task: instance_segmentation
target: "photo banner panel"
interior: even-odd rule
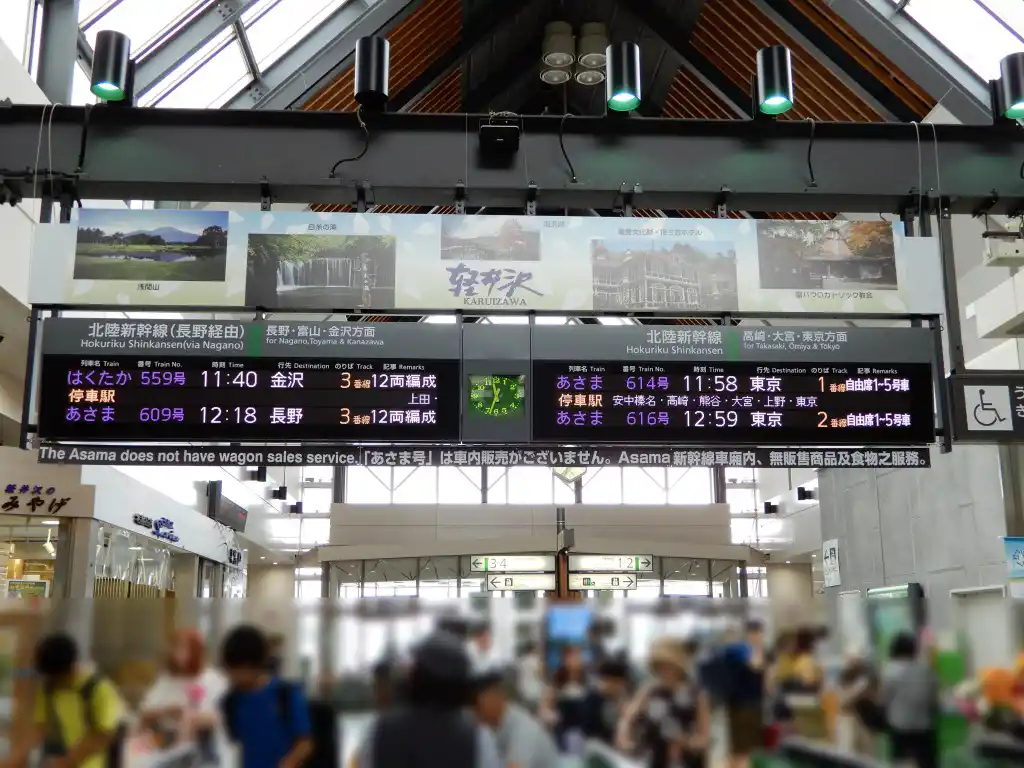
[[[927,468],[931,466],[929,448],[809,448],[776,449],[756,448],[682,449],[670,446],[605,446],[590,448],[575,446],[550,447],[510,446],[501,449],[484,446],[388,446],[352,447],[323,445],[247,447],[162,445],[129,446],[62,443],[43,443],[38,450],[39,463],[88,465],[231,466],[242,467],[283,466],[454,467],[510,467],[587,468],[621,467],[716,468]]]
[[[82,209],[71,224],[38,225],[31,268],[30,301],[36,305],[261,308],[269,310],[461,311],[625,312],[701,312],[883,314],[942,314],[940,253],[936,238],[904,238],[901,225],[880,220],[788,221],[741,219],[629,219],[625,218],[346,213]]]

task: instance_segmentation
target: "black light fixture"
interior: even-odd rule
[[[1000,72],[999,89],[1001,114],[1006,118],[1014,120],[1024,119],[1024,51],[1007,55],[1000,63]]]
[[[359,38],[356,43],[355,54],[355,67],[354,90],[355,99],[360,106],[368,110],[379,111],[383,110],[388,100],[389,74],[389,41],[385,38],[377,36]]]
[[[629,112],[635,110],[640,104],[642,98],[641,85],[641,62],[639,46],[633,42],[621,42],[607,46],[606,52],[606,93],[607,105],[610,110],[618,112]]]
[[[133,82],[133,65],[130,58],[131,48],[130,39],[122,33],[112,30],[102,30],[97,35],[94,51],[90,91],[101,100],[109,102],[121,102],[132,98]]]
[[[807,501],[816,499],[817,495],[815,490],[811,488],[806,488],[802,486],[798,486],[796,490],[797,501]]]
[[[249,480],[256,482],[267,482],[267,467],[263,466],[259,466],[249,472]]]
[[[794,92],[791,53],[785,46],[777,45],[759,50],[756,57],[756,81],[754,91],[756,113],[774,117],[788,112],[794,105]]]
[[[768,515],[773,515],[779,513],[779,506],[770,502],[764,502],[763,507],[763,514]]]
[[[287,486],[281,486],[272,490],[271,495],[272,499],[277,500],[287,500]]]

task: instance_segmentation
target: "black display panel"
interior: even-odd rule
[[[57,440],[286,441],[458,441],[460,406],[460,362],[453,360],[412,360],[265,358],[226,359],[195,357],[100,357],[88,360],[79,355],[48,355],[43,358],[39,424],[40,437]]]
[[[663,363],[575,362],[534,362],[533,367],[533,440],[540,442],[594,443],[610,442],[628,444],[659,443],[786,445],[922,444],[934,440],[933,387],[929,364],[852,364],[848,365],[667,362]]]

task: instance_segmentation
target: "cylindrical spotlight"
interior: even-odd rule
[[[606,95],[608,108],[614,111],[627,112],[634,110],[639,106],[642,97],[641,88],[641,63],[639,46],[632,42],[623,42],[609,45],[606,50]]]
[[[128,80],[131,43],[127,36],[114,30],[102,30],[97,35],[94,51],[90,91],[103,101],[120,101],[125,99],[129,85]]]
[[[608,41],[605,25],[598,22],[582,24],[580,31],[580,37],[577,43],[577,60],[581,66],[590,69],[604,68],[606,61],[606,52]]]
[[[1005,117],[1015,120],[1024,119],[1024,53],[1018,52],[1007,56],[1000,62],[1000,71],[1001,105]]]
[[[794,90],[792,72],[791,52],[784,46],[776,45],[759,50],[756,57],[757,71],[757,107],[765,115],[779,115],[789,111],[794,106]]]
[[[549,85],[561,85],[571,81],[571,73],[569,68],[544,67],[541,71],[540,76],[543,82]]]
[[[605,80],[605,71],[601,68],[594,69],[579,67],[576,72],[575,79],[577,83],[586,86],[594,86],[598,85]]]
[[[563,68],[568,67],[573,63],[575,56],[575,44],[571,25],[563,21],[556,21],[548,24],[545,29],[545,36],[543,44],[542,61],[547,68]]]
[[[355,99],[360,106],[372,110],[382,110],[388,101],[389,69],[389,41],[382,37],[374,36],[359,38],[356,43],[355,54],[355,67],[354,90]]]

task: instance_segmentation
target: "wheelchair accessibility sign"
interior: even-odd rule
[[[1024,442],[1024,371],[1011,372],[1007,371],[957,375],[951,378],[955,428],[954,435],[956,440],[968,442]]]
[[[987,386],[963,386],[966,411],[965,415],[968,431],[996,431],[1013,432],[1013,424],[1009,386],[991,385]]]

